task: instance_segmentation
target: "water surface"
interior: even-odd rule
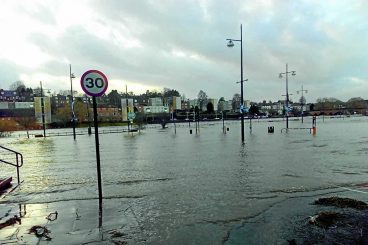
[[[240,143],[240,121],[225,122],[230,131],[223,135],[221,122],[201,124],[200,133],[196,134],[192,123],[193,134],[189,134],[188,124],[178,124],[175,135],[173,125],[164,130],[157,127],[150,127],[138,134],[100,134],[101,161],[104,202],[108,202],[112,209],[130,207],[140,229],[134,235],[134,239],[137,243],[194,244],[219,244],[234,241],[231,237],[234,229],[244,222],[264,212],[276,204],[291,198],[322,192],[328,193],[336,191],[341,187],[349,188],[367,181],[368,131],[368,117],[317,120],[317,135],[311,135],[308,130],[292,130],[288,133],[281,133],[281,129],[285,127],[285,122],[281,121],[253,120],[253,128],[251,133],[246,121],[245,145]],[[24,166],[21,170],[21,177],[24,182],[17,192],[7,197],[2,203],[42,204],[83,200],[97,200],[97,181],[94,136],[78,135],[75,142],[72,137],[21,138],[16,135],[11,138],[1,139],[1,144],[23,153],[25,161]],[[299,121],[290,121],[290,127],[311,127],[311,118],[306,118],[304,124]],[[1,175],[15,174],[14,169],[0,166]],[[267,133],[267,126],[275,126],[275,134]]]

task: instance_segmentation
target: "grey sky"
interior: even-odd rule
[[[165,87],[176,89],[190,98],[195,98],[201,89],[210,97],[231,99],[234,93],[240,93],[240,85],[235,82],[240,80],[240,47],[238,42],[231,50],[226,45],[226,38],[240,38],[240,24],[243,24],[244,54],[244,77],[249,79],[244,88],[246,98],[254,101],[282,99],[285,89],[285,79],[279,79],[278,74],[285,71],[285,63],[289,64],[290,70],[297,70],[297,76],[289,78],[289,88],[295,101],[298,97],[295,92],[303,86],[308,90],[307,101],[313,101],[320,97],[334,97],[344,100],[358,96],[368,99],[368,57],[367,53],[368,31],[366,22],[368,15],[368,1],[269,1],[234,1],[200,0],[176,1],[172,0],[122,1],[85,1],[34,1],[4,0],[0,12],[0,28],[2,35],[0,42],[0,87],[7,89],[12,82],[21,79],[28,86],[36,87],[41,79],[45,87],[56,91],[69,89],[69,62],[76,76],[73,86],[80,91],[79,78],[88,69],[102,70],[110,80],[109,89],[124,90],[127,83],[129,91],[140,93],[148,89],[161,90]]]

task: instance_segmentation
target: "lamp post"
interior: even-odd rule
[[[288,116],[289,105],[289,101],[288,84],[288,75],[290,72],[292,76],[294,76],[296,75],[296,71],[288,71],[288,64],[286,64],[286,72],[282,73],[279,74],[279,78],[282,78],[284,74],[285,75],[286,81],[286,103],[285,107],[286,123],[286,129],[290,128],[289,127],[288,119],[289,115]]]
[[[302,124],[303,122],[303,117],[304,113],[303,109],[304,107],[305,99],[303,95],[304,91],[306,93],[308,93],[308,90],[304,90],[303,87],[303,86],[302,84],[301,90],[298,90],[297,93],[298,95],[300,91],[301,92],[301,101],[300,99],[301,105],[301,110]]]
[[[244,102],[243,95],[243,81],[244,83],[243,76],[243,51],[242,32],[242,23],[240,26],[240,39],[226,39],[228,42],[227,46],[231,48],[234,47],[234,43],[232,42],[240,42],[241,63],[241,81],[240,79],[241,87],[241,105],[242,107]],[[241,113],[241,139],[244,144],[244,115],[245,114]]]
[[[74,106],[73,88],[72,85],[72,79],[76,77],[74,75],[71,71],[71,63],[70,65],[70,76],[71,92],[71,114],[72,120],[73,132],[73,136],[74,140],[76,140],[75,123]]]
[[[128,99],[127,84],[126,87],[126,111],[127,115],[128,127],[128,133],[130,130],[130,121],[128,117],[129,112]]]
[[[45,122],[45,116],[44,103],[43,90],[42,83],[40,80],[41,94],[41,110],[42,116],[41,114],[42,118],[43,134],[44,137],[46,137]]]

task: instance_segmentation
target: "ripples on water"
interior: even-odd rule
[[[368,126],[366,117],[341,121],[337,119],[318,123],[317,135],[313,136],[307,131],[293,131],[287,134],[279,132],[284,126],[284,122],[253,121],[253,130],[251,134],[246,122],[246,141],[244,145],[240,145],[240,135],[239,122],[227,122],[230,130],[226,135],[222,134],[222,123],[202,126],[199,136],[195,134],[190,135],[187,127],[178,127],[176,136],[172,127],[163,131],[155,127],[148,129],[139,134],[108,134],[100,135],[101,160],[104,198],[109,199],[135,200],[132,204],[137,219],[145,231],[145,235],[155,242],[192,240],[199,244],[203,241],[221,243],[229,230],[236,223],[254,216],[282,200],[291,196],[308,194],[316,191],[332,189],[338,186],[349,186],[365,182],[368,169],[366,163]],[[96,170],[94,136],[78,136],[76,141],[69,137],[34,138],[30,139],[16,138],[1,139],[1,144],[24,153],[25,163],[20,174],[25,182],[15,194],[7,198],[6,202],[39,203],[57,202],[63,200],[89,200],[97,197]],[[2,166],[1,173],[13,174],[14,170]],[[275,134],[267,134],[267,126],[275,126]],[[300,127],[301,123],[292,121],[290,127]],[[307,119],[303,126],[308,126],[312,123]]]

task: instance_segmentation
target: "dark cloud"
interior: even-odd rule
[[[274,100],[282,99],[281,95],[285,93],[285,80],[278,78],[278,74],[285,71],[285,63],[289,63],[290,69],[297,71],[297,76],[291,78],[289,87],[291,91],[296,91],[303,84],[309,91],[307,99],[314,100],[320,97],[339,97],[343,100],[356,96],[366,97],[368,90],[363,84],[368,81],[367,68],[368,61],[364,51],[368,38],[366,30],[367,4],[363,1],[357,1],[353,4],[342,2],[337,3],[313,1],[198,1],[97,1],[88,1],[93,17],[87,24],[76,23],[69,26],[56,36],[41,31],[29,33],[28,41],[52,58],[35,71],[60,76],[68,76],[68,61],[72,64],[74,73],[79,76],[87,69],[94,68],[103,70],[112,79],[124,81],[134,81],[150,86],[157,86],[174,88],[190,97],[195,97],[201,88],[211,97],[219,98],[223,96],[230,99],[234,93],[239,92],[240,68],[240,47],[238,42],[232,49],[226,47],[226,38],[240,39],[240,24],[243,24],[244,77],[250,79],[245,85],[245,98],[253,100],[269,99]],[[58,29],[58,21],[53,14],[58,10],[45,4],[24,11],[46,25],[53,25]],[[12,74],[25,73],[23,69],[9,67]],[[132,40],[135,45],[128,45]]]
[[[25,69],[24,67],[21,67],[10,61],[5,59],[0,59],[0,88],[7,89],[9,89],[10,85],[14,82],[20,80],[20,76],[19,75],[21,71]]]

